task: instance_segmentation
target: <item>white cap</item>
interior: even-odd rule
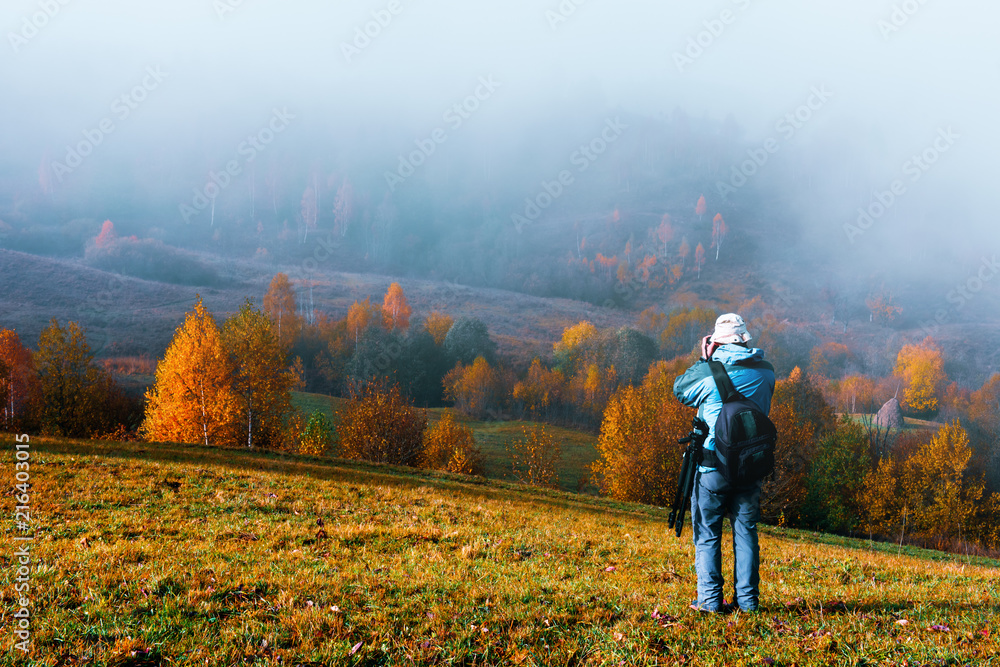
[[[732,313],[719,316],[715,325],[715,330],[710,339],[712,342],[720,344],[737,343],[745,343],[751,340],[752,336],[748,333],[745,321],[738,314]]]

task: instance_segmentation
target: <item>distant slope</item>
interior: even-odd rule
[[[161,355],[199,292],[208,308],[220,319],[237,310],[245,299],[252,296],[259,305],[273,275],[282,270],[296,280],[298,268],[218,260],[224,267],[226,287],[191,287],[148,281],[94,269],[81,263],[0,249],[0,304],[0,326],[16,329],[29,346],[35,347],[41,330],[53,318],[79,321],[88,329],[88,339],[99,356],[139,354]],[[311,277],[313,307],[332,316],[343,317],[353,301],[368,298],[379,305],[391,281],[400,282],[417,316],[437,309],[456,317],[467,315],[483,319],[503,351],[528,360],[535,354],[548,354],[565,327],[587,318],[599,327],[616,327],[634,322],[632,314],[569,300],[535,297],[502,290],[470,287],[435,281],[318,270]],[[300,303],[309,304],[309,288],[299,280]]]
[[[703,617],[687,608],[696,590],[689,528],[679,540],[667,530],[665,510],[475,479],[358,463],[176,445],[32,439],[31,504],[35,541],[31,546],[32,568],[32,664],[197,665],[209,664],[362,665],[398,664],[559,665],[991,664],[1000,651],[996,562],[763,526],[761,540],[761,613]],[[13,467],[12,438],[1,435],[3,466]],[[13,595],[4,600],[5,614],[17,612]],[[733,572],[728,556],[722,572]]]

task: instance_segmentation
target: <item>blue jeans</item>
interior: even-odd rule
[[[762,481],[746,488],[732,489],[718,470],[697,474],[691,500],[691,514],[694,542],[696,550],[695,561],[697,576],[697,606],[706,611],[721,611],[723,606],[722,543],[723,518],[729,513],[733,532],[735,599],[736,604],[745,612],[758,609],[759,593],[759,550],[757,526],[760,516],[760,496]]]

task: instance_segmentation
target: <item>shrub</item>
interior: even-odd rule
[[[329,420],[323,412],[317,410],[310,417],[307,423],[299,436],[298,443],[298,452],[302,454],[320,456],[326,453],[330,446],[334,430]]]
[[[361,389],[353,389],[346,406],[341,413],[337,431],[340,443],[340,452],[343,457],[390,464],[415,465],[421,458],[423,435],[427,422],[426,413],[408,404],[403,398],[397,384],[387,387],[377,384],[371,384]]]
[[[522,427],[522,436],[514,440],[510,445],[514,476],[521,482],[535,486],[551,488],[558,488],[558,479],[557,466],[561,458],[561,450],[558,442],[540,424],[530,427],[526,426]]]
[[[472,430],[455,422],[453,416],[447,412],[438,422],[424,432],[423,446],[422,467],[456,473],[471,475],[483,475],[482,454],[476,446]]]

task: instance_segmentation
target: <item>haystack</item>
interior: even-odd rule
[[[875,417],[875,424],[882,427],[894,428],[898,429],[904,427],[904,418],[902,410],[898,400],[894,397],[886,402],[880,409]]]

